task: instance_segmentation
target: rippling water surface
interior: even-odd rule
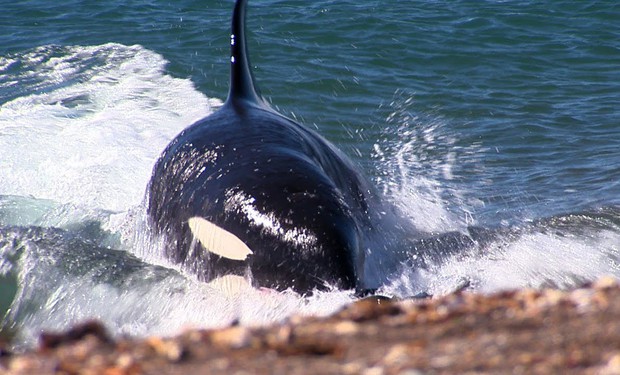
[[[404,297],[421,291],[443,294],[465,283],[482,292],[514,287],[571,286],[608,274],[619,276],[620,212],[620,8],[614,1],[298,1],[254,0],[249,5],[250,52],[258,83],[263,93],[280,111],[315,129],[344,150],[360,165],[415,232],[410,233],[401,266],[390,274],[381,292]],[[265,297],[250,289],[233,293],[202,284],[158,258],[141,238],[142,198],[155,159],[174,135],[221,104],[228,90],[228,50],[231,1],[66,1],[57,3],[37,0],[4,4],[0,16],[0,312],[3,334],[13,336],[16,346],[32,344],[42,329],[60,329],[89,317],[101,318],[115,334],[170,334],[188,325],[218,326],[237,320],[249,325],[275,321],[294,314],[328,314],[354,298],[346,291],[331,291],[304,298],[288,292]]]

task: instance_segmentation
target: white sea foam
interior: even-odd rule
[[[60,276],[58,288],[49,290],[49,294],[37,290],[42,306],[21,317],[19,339],[21,345],[32,345],[42,330],[61,330],[85,320],[96,319],[103,321],[112,334],[140,336],[151,335],[174,335],[187,328],[215,328],[229,325],[234,322],[249,326],[258,326],[280,321],[291,316],[323,316],[332,313],[353,300],[351,293],[340,291],[318,293],[308,298],[303,298],[292,292],[266,292],[250,288],[239,294],[230,295],[217,288],[174,274],[160,281],[153,280],[147,285],[130,284],[122,290],[107,283],[93,282],[88,275],[81,277]],[[31,293],[20,298],[33,297]]]
[[[585,237],[576,237],[553,232],[547,233],[536,232],[524,234],[515,238],[500,238],[482,251],[473,250],[469,253],[457,254],[444,262],[432,265],[426,270],[406,269],[388,285],[383,288],[383,292],[390,295],[406,296],[425,292],[436,295],[442,295],[458,288],[467,282],[473,290],[485,293],[518,288],[540,288],[544,287],[571,288],[605,275],[620,277],[620,266],[618,262],[620,254],[620,232],[604,230]]]
[[[172,137],[193,122],[209,114],[220,102],[206,97],[195,89],[189,80],[170,77],[164,71],[166,61],[159,55],[141,47],[107,44],[99,46],[63,47],[61,57],[51,57],[51,48],[40,48],[22,57],[26,65],[19,79],[39,81],[36,88],[45,87],[45,91],[19,97],[0,106],[0,194],[7,195],[29,196],[84,207],[121,211],[140,203],[155,160]]]

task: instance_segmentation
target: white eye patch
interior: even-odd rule
[[[245,260],[249,254],[253,254],[247,245],[236,236],[205,219],[200,217],[193,217],[188,220],[189,227],[193,235],[203,246],[207,251],[225,258],[235,260]]]

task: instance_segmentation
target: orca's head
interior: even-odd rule
[[[338,191],[320,171],[311,168],[297,169],[290,163],[286,163],[287,168],[277,172],[275,168],[271,177],[258,173],[252,174],[242,183],[226,191],[224,200],[214,216],[207,218],[191,218],[188,223],[192,238],[196,239],[194,246],[202,245],[200,251],[208,252],[206,270],[210,271],[206,278],[210,279],[230,274],[250,276],[255,286],[280,290],[291,288],[302,293],[331,286],[346,289],[352,289],[359,285],[359,272],[363,257],[358,229],[348,207]]]

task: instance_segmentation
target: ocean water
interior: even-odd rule
[[[572,287],[605,275],[620,276],[620,27],[620,6],[613,1],[317,1],[253,0],[248,7],[249,48],[257,82],[264,96],[283,113],[313,128],[340,147],[361,167],[399,214],[404,227],[413,228],[400,252],[406,255],[387,276],[380,293],[403,297],[425,292],[439,296],[467,283],[472,291],[484,293],[515,287]],[[327,315],[354,299],[350,291],[333,290],[306,297],[290,292],[266,294],[252,289],[231,290],[202,283],[158,257],[156,246],[144,240],[143,198],[155,159],[175,134],[219,107],[228,91],[229,25],[233,1],[32,1],[3,3],[0,15],[0,312],[2,334],[11,337],[16,348],[34,344],[41,330],[59,330],[84,319],[100,318],[113,334],[168,335],[191,326],[216,327],[235,321],[250,325],[270,323],[296,315]]]

